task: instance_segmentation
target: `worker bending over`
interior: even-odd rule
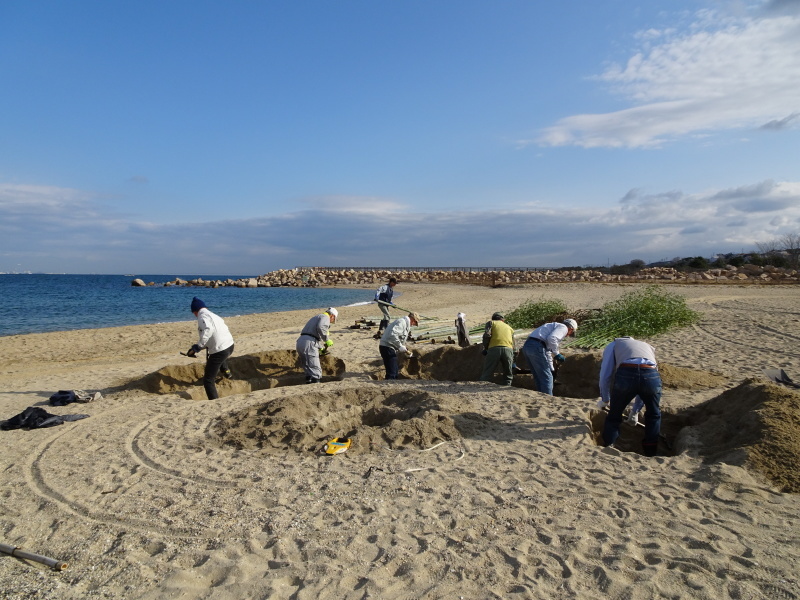
[[[491,320],[487,322],[483,336],[484,356],[484,366],[480,381],[492,381],[496,369],[499,363],[504,376],[504,385],[511,386],[513,379],[513,359],[514,349],[513,328],[505,323],[503,315],[497,312],[492,315]]]
[[[322,376],[322,369],[319,357],[321,350],[325,351],[334,344],[329,338],[329,326],[337,321],[338,311],[331,307],[324,312],[313,317],[307,322],[296,342],[296,350],[300,358],[305,374],[306,383],[319,383]]]
[[[618,437],[624,409],[637,396],[644,402],[645,408],[644,426],[645,430],[642,446],[644,456],[656,456],[661,421],[660,402],[662,391],[662,382],[658,371],[654,348],[648,344],[630,337],[617,338],[606,346],[603,352],[599,380],[599,384],[602,400],[611,402],[603,431],[603,440],[606,446],[612,445]]]
[[[234,341],[223,319],[209,310],[201,299],[194,297],[191,303],[191,310],[197,319],[199,339],[187,352],[187,356],[193,357],[205,347],[209,352],[204,370],[203,385],[208,399],[215,399],[219,397],[216,385],[216,379],[221,370],[224,377],[231,378],[231,372],[228,365],[228,360],[234,349]]]
[[[553,360],[563,363],[566,359],[559,351],[561,342],[568,336],[574,336],[577,329],[577,322],[573,319],[569,318],[560,323],[554,322],[544,324],[533,330],[523,346],[522,350],[530,366],[536,390],[553,396],[554,367]]]
[[[398,378],[399,369],[398,358],[398,353],[404,353],[410,358],[413,354],[405,345],[407,339],[409,335],[411,327],[419,325],[419,314],[412,312],[407,316],[401,317],[393,322],[387,327],[380,340],[379,347],[379,351],[384,363],[385,371],[385,378],[388,380],[394,380]]]

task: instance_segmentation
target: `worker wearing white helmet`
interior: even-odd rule
[[[300,358],[306,377],[306,383],[319,383],[322,376],[322,370],[319,357],[321,349],[323,354],[327,352],[328,348],[333,345],[333,341],[329,339],[329,328],[331,324],[335,323],[339,312],[331,306],[326,311],[311,318],[306,324],[296,342],[296,349]]]
[[[531,368],[536,390],[551,395],[553,394],[553,379],[554,367],[553,360],[563,363],[566,359],[559,351],[560,344],[567,336],[574,336],[578,326],[576,320],[567,317],[562,323],[554,322],[545,324],[537,328],[530,334],[525,343],[522,350]]]
[[[387,327],[380,340],[379,345],[379,352],[384,363],[385,371],[385,379],[390,380],[397,379],[399,374],[399,366],[398,353],[404,354],[410,359],[413,355],[413,351],[409,350],[405,345],[412,326],[418,326],[420,317],[416,312],[411,312],[406,316],[398,318]]]

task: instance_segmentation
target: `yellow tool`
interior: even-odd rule
[[[327,443],[324,447],[325,453],[329,455],[333,455],[341,453],[346,451],[351,445],[351,438],[334,438]]]

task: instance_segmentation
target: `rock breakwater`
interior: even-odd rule
[[[747,264],[740,267],[730,266],[694,272],[687,272],[668,267],[656,267],[644,268],[632,274],[614,274],[598,269],[567,270],[525,269],[493,270],[481,268],[457,270],[439,269],[369,269],[314,267],[276,270],[257,277],[235,279],[209,280],[199,278],[188,280],[177,278],[162,284],[147,283],[141,279],[133,279],[131,286],[151,286],[240,287],[244,288],[267,287],[332,287],[354,285],[377,285],[392,277],[403,283],[442,283],[493,286],[520,284],[585,282],[590,283],[696,283],[795,284],[800,282],[800,276],[797,270]]]

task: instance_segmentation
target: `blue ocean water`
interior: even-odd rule
[[[311,288],[282,287],[278,288],[246,288],[228,287],[212,288],[190,287],[131,287],[132,276],[112,275],[0,274],[0,336],[55,331],[194,320],[189,308],[193,296],[201,298],[212,311],[224,317],[259,313],[344,306],[372,300],[375,291],[366,289]],[[163,283],[175,279],[175,275],[136,275],[147,282]],[[205,279],[241,278],[245,276],[201,276]],[[196,275],[176,275],[183,279],[195,279]]]

